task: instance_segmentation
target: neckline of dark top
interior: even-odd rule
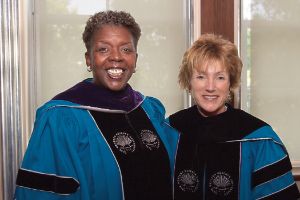
[[[211,123],[219,120],[223,118],[227,118],[230,114],[231,113],[232,113],[234,109],[228,104],[225,104],[227,108],[226,111],[223,112],[219,114],[212,116],[208,116],[206,117],[202,115],[199,111],[196,104],[192,108],[193,115],[194,115],[196,120],[202,123]]]

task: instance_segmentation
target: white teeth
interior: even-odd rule
[[[109,75],[114,76],[120,76],[123,72],[123,70],[122,69],[114,68],[112,69],[108,69],[107,71]]]
[[[204,96],[205,99],[212,100],[217,98],[217,96]]]

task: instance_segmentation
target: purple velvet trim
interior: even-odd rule
[[[95,107],[108,109],[119,110],[129,111],[136,107],[143,99],[142,95],[138,92],[134,91],[129,84],[122,90],[116,92],[96,85],[91,82],[91,79],[87,79],[82,81],[71,88],[55,96],[52,100],[64,100],[68,101],[82,105]]]

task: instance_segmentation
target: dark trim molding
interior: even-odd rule
[[[296,181],[300,181],[300,174],[296,174],[298,175],[294,175],[295,182]]]
[[[232,42],[234,42],[234,0],[228,0],[224,1],[216,0],[201,0],[201,34],[208,33],[212,33],[221,35]]]

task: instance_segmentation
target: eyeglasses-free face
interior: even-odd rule
[[[126,28],[122,26],[110,25],[103,25],[99,30],[94,33],[92,41],[91,50],[85,54],[87,66],[90,66],[93,73],[93,80],[95,84],[99,85],[114,91],[118,91],[123,89],[135,71],[137,56],[136,49],[134,45],[133,38],[130,32]]]
[[[230,84],[230,78],[229,73],[224,66],[222,66],[220,62],[216,61],[211,62],[207,62],[205,66],[193,70],[192,76],[190,82],[190,91],[193,98],[198,107],[201,114],[206,117],[209,116],[213,116],[221,113],[226,111],[225,103],[227,100],[229,94]]]

